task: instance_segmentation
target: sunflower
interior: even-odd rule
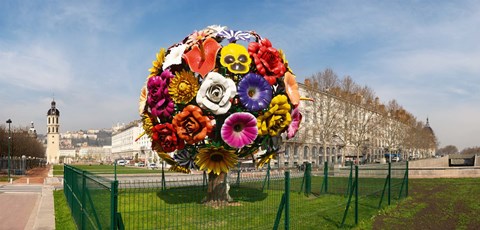
[[[227,150],[222,147],[224,146],[218,147],[210,146],[212,147],[199,149],[195,162],[200,168],[200,170],[204,170],[208,173],[212,172],[218,175],[222,172],[228,173],[229,169],[234,167],[237,162],[238,158],[239,157],[235,154],[235,150]]]
[[[166,53],[164,48],[162,48],[156,55],[156,60],[152,62],[152,66],[149,70],[150,74],[149,77],[157,76],[157,75],[161,74],[162,70],[162,65],[164,61],[165,57],[165,53]]]
[[[169,93],[176,104],[177,103],[182,103],[184,104],[189,102],[195,97],[197,92],[199,88],[199,85],[197,80],[192,72],[186,70],[182,70],[176,73],[176,77],[171,80],[169,87]]]

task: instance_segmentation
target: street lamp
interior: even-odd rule
[[[8,124],[9,135],[8,136],[8,179],[10,182],[10,155],[11,149],[10,145],[11,147],[10,141],[11,143],[11,135],[10,124],[12,123],[11,119],[9,119],[5,122]]]

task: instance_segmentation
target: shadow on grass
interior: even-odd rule
[[[201,187],[181,187],[179,188],[169,188],[163,191],[157,192],[157,196],[165,202],[169,204],[199,203],[200,204],[206,195],[207,192],[205,188]],[[252,202],[261,201],[267,198],[268,194],[260,189],[256,188],[240,187],[232,187],[229,192],[230,196],[234,199],[235,202],[241,201],[246,202]]]

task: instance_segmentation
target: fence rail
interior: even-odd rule
[[[145,179],[125,180],[109,179],[65,165],[65,194],[76,223],[79,229],[306,229],[354,227],[360,219],[369,218],[381,208],[396,202],[408,195],[408,162],[402,163],[370,166],[349,166],[341,168],[329,168],[327,164],[321,170],[313,170],[309,164],[302,170],[273,170],[269,167],[266,171],[252,172],[231,171],[225,179],[228,186],[232,202],[203,203],[207,190],[208,178],[206,174],[187,176],[160,174],[157,180]]]

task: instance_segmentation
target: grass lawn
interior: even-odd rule
[[[93,173],[102,174],[114,174],[114,165],[71,165],[82,170],[85,170]],[[117,174],[145,174],[158,173],[162,171],[160,170],[154,170],[148,169],[145,167],[122,166],[117,166],[116,169],[117,170]],[[54,165],[53,168],[53,173],[55,176],[59,176],[64,174],[63,169],[63,165]],[[165,174],[166,173],[170,171],[165,170]]]
[[[181,187],[173,188],[168,185],[166,190],[162,191],[157,184],[121,184],[119,195],[118,210],[127,229],[272,229],[282,197],[283,180],[272,180],[268,189],[262,191],[263,181],[241,183],[240,187],[232,186],[229,193],[235,202],[225,205],[209,205],[201,204],[206,192],[204,187]],[[370,179],[359,182],[359,225],[354,226],[354,200],[352,199],[344,228],[367,229],[463,229],[480,229],[480,220],[474,213],[480,213],[480,202],[475,194],[480,194],[480,179],[410,179],[408,198],[398,202],[398,183],[392,180],[392,206],[386,206],[386,197],[382,204],[383,209],[378,209],[380,195],[377,188],[383,189],[383,181]],[[300,193],[301,177],[291,180],[291,189],[296,191],[290,192],[290,229],[333,229],[340,228],[348,198],[340,189],[348,178],[329,178],[331,185],[328,189],[338,189],[337,194],[322,194],[308,197]],[[99,211],[108,206],[109,201],[99,197],[95,204],[103,204]],[[321,178],[312,177],[312,187],[321,187]],[[283,229],[284,213],[280,221],[280,229]],[[55,210],[61,206],[57,207],[57,196],[55,196]]]
[[[54,191],[54,197],[55,217],[55,221],[56,229],[60,230],[65,229],[65,230],[76,229],[76,227],[66,200],[62,189],[57,191]]]
[[[477,213],[480,213],[480,201],[478,195],[480,192],[480,178],[471,178],[455,179],[410,179],[410,187],[409,198],[397,205],[391,207],[380,213],[371,224],[365,227],[369,229],[471,229],[480,229],[480,218]]]

